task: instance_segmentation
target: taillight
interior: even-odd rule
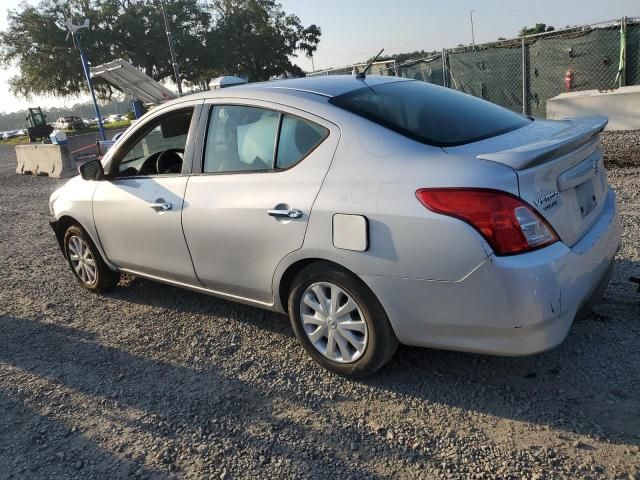
[[[505,192],[488,189],[464,188],[426,188],[415,191],[417,198],[425,207],[434,212],[458,218],[473,226],[485,239],[497,254],[505,255],[525,252],[545,246],[558,241],[557,235],[549,224],[527,204],[517,197]]]

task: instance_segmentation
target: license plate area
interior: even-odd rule
[[[597,204],[597,197],[596,199],[594,184],[592,179],[591,179],[575,187],[578,206],[580,210],[582,218],[583,218],[593,211]]]

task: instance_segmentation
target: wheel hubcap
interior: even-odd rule
[[[68,243],[68,249],[70,262],[75,273],[82,282],[88,285],[96,283],[97,273],[95,260],[87,243],[79,237],[74,235],[69,238]]]
[[[346,363],[354,362],[363,355],[367,345],[368,337],[368,329],[361,310],[355,301],[341,288],[331,283],[321,282],[310,285],[301,297],[300,312],[303,329],[313,346],[325,357],[335,362]]]

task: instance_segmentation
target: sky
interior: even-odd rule
[[[474,10],[474,27],[476,43],[490,42],[500,37],[513,38],[522,26],[543,23],[560,28],[566,25],[578,25],[618,19],[623,16],[640,17],[640,0],[448,0],[279,0],[286,12],[297,14],[305,26],[314,23],[322,28],[322,37],[313,62],[316,70],[347,65],[365,60],[383,48],[389,54],[421,50],[429,51],[471,43],[470,11]],[[25,109],[30,105],[39,105],[43,107],[70,105],[79,101],[88,101],[88,97],[66,98],[36,97],[29,101],[16,97],[9,91],[8,80],[17,73],[15,69],[0,70],[0,111],[8,112]],[[7,25],[7,9],[17,8],[24,0],[0,0],[0,31]],[[301,55],[294,61],[305,70],[310,71],[313,63]]]

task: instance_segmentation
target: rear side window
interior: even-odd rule
[[[335,105],[386,127],[419,142],[436,146],[454,146],[477,141],[502,134],[523,127],[532,121],[523,116],[491,103],[454,90],[419,81],[400,81],[376,86],[368,86],[333,98],[329,101]]]
[[[271,170],[273,165],[279,120],[279,114],[274,111],[259,108],[240,106],[217,106],[212,109],[206,143],[204,161],[204,173],[224,172],[251,171]]]
[[[205,146],[203,172],[208,173],[238,172],[242,171],[251,172],[270,171],[289,168],[303,159],[327,137],[329,132],[326,128],[301,118],[271,110],[255,107],[231,105],[212,107]]]
[[[300,161],[321,143],[328,134],[328,130],[321,126],[311,122],[285,113],[282,118],[276,163],[276,168],[281,169],[288,168]]]

